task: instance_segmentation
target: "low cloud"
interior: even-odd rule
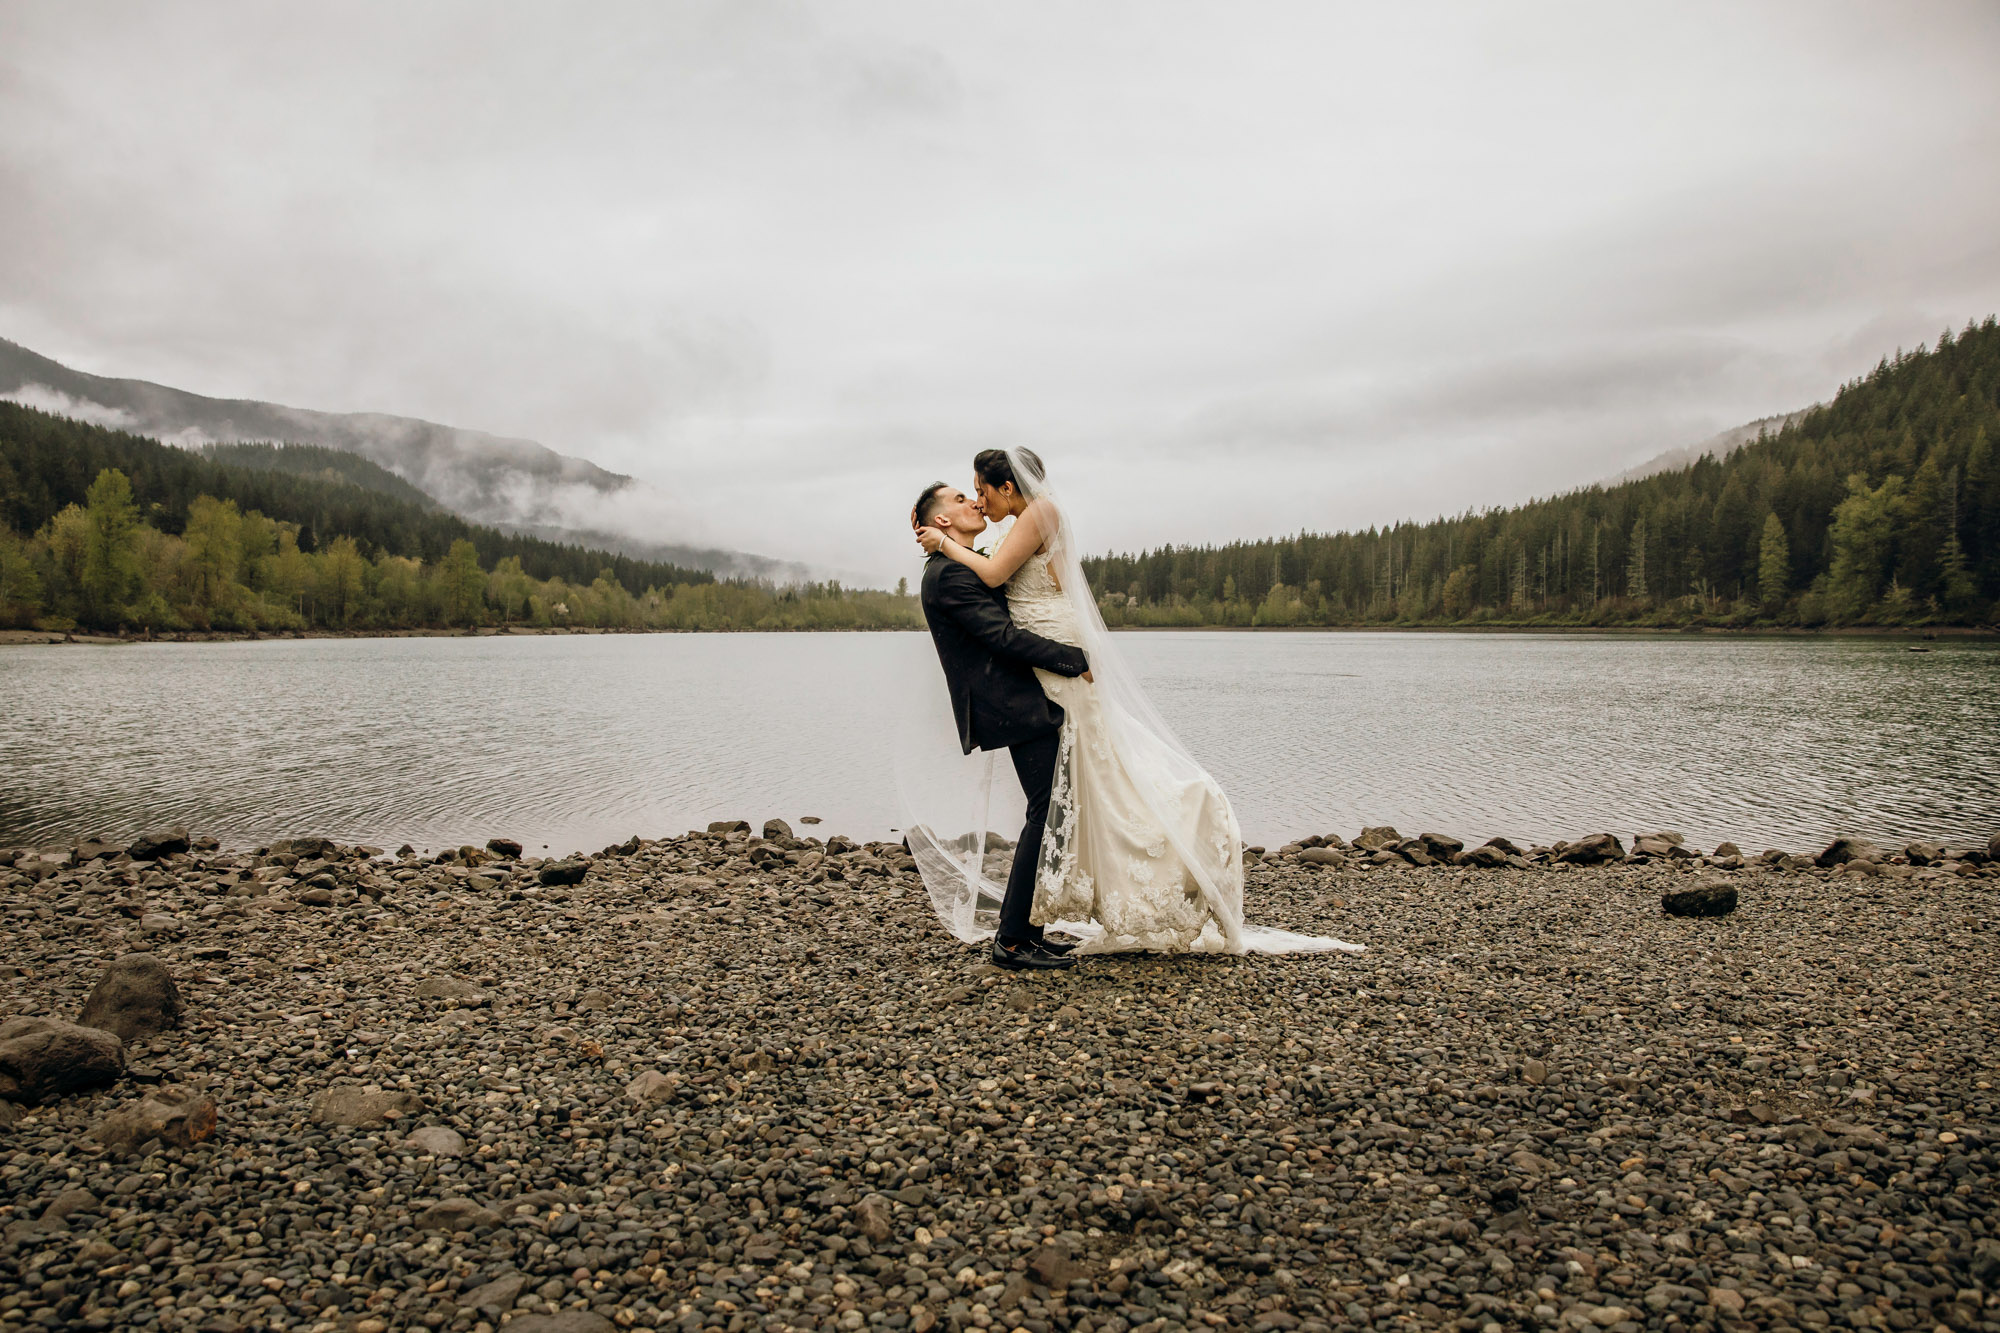
[[[1211,541],[1429,516],[1575,486],[1748,420],[1820,400],[1883,354],[2000,309],[2000,176],[1976,165],[2000,159],[2000,11],[1980,0],[1891,9],[1782,4],[1730,10],[1727,41],[1701,9],[1346,6],[945,6],[922,0],[706,0],[504,12],[470,0],[404,5],[235,5],[100,11],[87,4],[0,8],[0,332],[80,369],[325,410],[396,413],[538,442],[646,483],[629,494],[559,487],[514,497],[568,521],[689,545],[742,547],[890,582],[908,569],[905,494],[936,475],[963,482],[976,447],[1031,442],[1059,467],[1095,547]]]

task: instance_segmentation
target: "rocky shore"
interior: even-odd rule
[[[1252,857],[1251,918],[1366,943],[1363,955],[1097,958],[1053,977],[999,974],[939,929],[900,847],[800,838],[775,822],[756,837],[745,824],[542,863],[503,841],[430,859],[300,840],[234,853],[170,830],[132,845],[0,854],[0,1329],[600,1330],[613,1328],[1130,1330],[2000,1328],[2000,1221],[1995,1209],[2000,847],[1885,850],[1850,841],[1796,856],[1689,847],[1671,835],[1467,848],[1437,834],[1310,838]]]

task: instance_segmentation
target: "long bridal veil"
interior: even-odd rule
[[[1242,838],[1233,812],[1222,797],[1222,828],[1197,837],[1197,822],[1188,818],[1175,795],[1213,782],[1153,705],[1104,622],[1081,566],[1081,550],[1069,516],[1035,456],[1017,448],[1008,450],[1018,488],[1030,499],[1046,502],[1057,520],[1049,545],[1051,566],[1076,615],[1112,748],[1137,787],[1153,820],[1198,887],[1213,918],[1192,948],[1234,954],[1359,950],[1357,944],[1245,924]],[[898,743],[897,770],[906,837],[934,908],[945,927],[961,940],[976,941],[992,935],[1024,809],[1018,783],[1005,754],[959,755],[944,683],[932,661],[932,687],[913,696]],[[1093,939],[1102,933],[1093,924],[1062,922],[1050,927]]]

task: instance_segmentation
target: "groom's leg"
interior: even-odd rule
[[[1016,848],[1001,910],[998,931],[1001,942],[1011,944],[1040,940],[1043,928],[1030,923],[1037,868],[1059,751],[1060,733],[1054,730],[1042,738],[1012,747],[1010,753],[1026,799],[1027,817]]]

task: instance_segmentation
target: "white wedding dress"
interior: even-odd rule
[[[1153,809],[1162,808],[1178,819],[1183,837],[1215,852],[1216,864],[1241,866],[1229,853],[1241,839],[1233,811],[1217,785],[1203,772],[1181,775],[1165,764],[1136,774],[1112,745],[1095,683],[1036,670],[1045,693],[1065,711],[1058,761],[1037,875],[1032,920],[1038,925],[1085,920],[1102,926],[1103,935],[1084,943],[1085,952],[1121,949],[1186,951],[1208,931],[1210,948],[1219,947],[1228,925],[1211,909],[1202,888],[1172,846]],[[1058,584],[1046,552],[1031,556],[1006,584],[1011,619],[1019,627],[1058,642],[1081,646],[1084,634],[1074,607]],[[1240,879],[1233,887],[1240,901]]]
[[[1239,825],[1225,793],[1159,714],[1105,626],[1081,566],[1078,543],[1067,516],[1032,454],[1008,451],[1022,494],[1046,506],[1047,548],[1022,564],[1005,586],[1012,621],[1020,628],[1085,650],[1094,682],[1035,672],[1046,694],[1064,710],[1058,762],[1037,873],[1031,920],[1083,937],[1082,953],[1145,950],[1276,954],[1361,950],[1361,945],[1244,922],[1244,872]],[[955,936],[969,942],[992,936],[1011,861],[995,838],[996,756],[985,752],[923,760],[927,745],[955,741],[955,725],[947,717],[907,734],[898,745],[898,782],[907,841],[940,922]],[[932,707],[945,699],[933,684]]]

